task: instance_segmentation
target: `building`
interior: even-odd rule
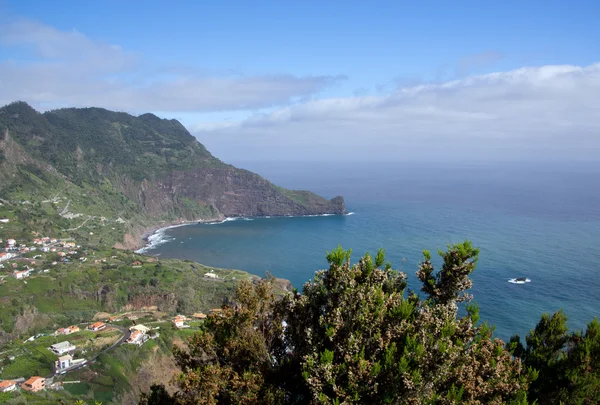
[[[89,330],[94,331],[99,331],[104,329],[105,327],[106,329],[106,324],[102,322],[96,322],[94,323],[89,325],[88,328]]]
[[[0,255],[0,262],[6,261],[11,259],[12,258],[16,256],[15,254],[11,253],[7,253],[1,252]]]
[[[138,266],[142,266],[142,262],[138,261],[134,261],[132,264],[132,266],[136,267]]]
[[[56,333],[59,334],[64,335],[68,335],[80,331],[80,329],[79,327],[75,325],[76,326],[69,326],[65,328],[62,328],[58,329]]]
[[[0,223],[9,223],[9,219],[5,218],[1,218],[3,219],[0,219]]]
[[[69,342],[65,341],[52,345],[49,349],[57,355],[61,356],[62,355],[73,351],[77,348]]]
[[[138,330],[134,330],[129,337],[126,342],[130,344],[135,344],[139,346],[140,346],[144,343],[149,339],[148,335]]]
[[[60,356],[56,362],[55,360],[55,370],[58,372],[62,370],[70,368],[72,364],[73,357],[69,354],[61,356]]]
[[[204,277],[213,279],[217,279],[219,278],[217,274],[210,272],[209,273],[205,273],[204,276]]]
[[[21,386],[21,388],[33,392],[37,392],[42,390],[45,389],[45,378],[38,376],[34,376],[25,381]]]
[[[139,338],[140,338],[142,333],[140,331],[134,330],[126,341],[128,343],[136,343]]]
[[[19,279],[23,279],[30,276],[30,270],[24,270],[22,271],[14,271],[13,274],[14,277],[19,280]]]
[[[7,242],[8,246],[15,246],[16,242],[16,240],[14,239],[7,239]]]
[[[198,319],[206,319],[207,317],[207,315],[203,313],[194,313],[192,316],[193,318]]]
[[[180,328],[190,327],[186,325],[185,326],[184,322],[186,319],[185,317],[178,315],[172,321],[175,327],[182,329]]]
[[[8,392],[15,391],[17,388],[17,383],[14,381],[10,380],[0,381],[0,392]]]

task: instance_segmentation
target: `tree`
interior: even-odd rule
[[[447,252],[440,252],[444,264],[438,273],[433,267],[430,254],[426,252],[417,274],[422,283],[423,298],[407,289],[406,275],[385,262],[385,253],[381,249],[373,259],[368,253],[352,266],[350,262],[351,252],[338,248],[326,254],[330,269],[317,272],[313,281],[305,284],[302,295],[296,291],[279,299],[273,294],[271,277],[256,283],[244,282],[237,290],[233,305],[224,308],[221,315],[210,315],[204,330],[189,340],[189,350],[175,350],[175,357],[183,372],[176,378],[180,389],[171,400],[179,404],[203,403],[208,404],[364,404],[404,403],[411,404],[450,404],[457,403],[480,404],[511,402],[524,404],[530,376],[523,368],[520,360],[513,357],[504,347],[504,342],[493,338],[488,325],[477,326],[478,308],[469,303],[466,316],[458,317],[458,303],[471,300],[465,292],[471,285],[469,276],[474,269],[479,252],[467,241],[447,248]]]
[[[531,330],[526,337],[526,347],[522,344],[518,335],[513,336],[507,346],[510,352],[517,357],[521,358],[525,366],[532,370],[537,377],[531,384],[529,388],[529,399],[537,400],[539,404],[559,404],[563,403],[590,404],[600,403],[600,322],[596,319],[589,323],[585,332],[568,332],[567,317],[561,310],[551,315],[543,314],[535,329]]]

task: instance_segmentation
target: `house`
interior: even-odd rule
[[[99,331],[105,328],[106,328],[106,324],[102,322],[96,322],[94,323],[89,325],[88,328],[89,330],[94,331]]]
[[[150,337],[146,333],[141,331],[142,330],[135,330],[135,328],[129,337],[130,338],[126,340],[126,343],[129,343],[140,346],[147,342]],[[144,326],[145,330],[149,330],[149,329]]]
[[[50,250],[50,248],[46,246],[42,247],[40,250],[43,252],[49,252]]]
[[[78,326],[74,325],[75,326],[69,326],[65,328],[61,328],[57,330],[57,334],[68,335],[80,331],[80,329]]]
[[[14,239],[7,239],[7,243],[9,247],[15,246],[16,242],[16,240]]]
[[[131,344],[135,344],[139,346],[140,346],[144,343],[149,339],[148,335],[138,330],[134,330],[129,337],[126,342]]]
[[[180,329],[183,328],[189,327],[189,326],[184,324],[184,321],[186,321],[186,318],[183,316],[177,315],[172,321],[175,327],[180,328]]]
[[[60,356],[56,362],[55,360],[55,369],[57,372],[71,367],[73,358],[70,354]]]
[[[34,376],[25,381],[21,386],[21,388],[33,392],[37,392],[43,390],[45,387],[45,378],[38,376]]]
[[[9,219],[5,218],[1,218],[3,219],[0,219],[0,223],[9,223]]]
[[[194,313],[192,316],[193,318],[198,319],[206,319],[207,317],[207,315],[203,313]]]
[[[220,277],[216,274],[211,272],[207,273],[206,274],[205,272],[204,277],[213,279],[217,279]]]
[[[77,348],[69,342],[65,341],[52,345],[49,349],[57,355],[62,355],[73,351]]]
[[[217,314],[222,315],[222,309],[218,308],[214,309],[211,309],[210,312],[212,314]]]
[[[123,318],[122,317],[118,315],[114,315],[116,316],[113,316],[109,318],[109,322],[114,322],[119,321]]]
[[[142,266],[142,262],[138,261],[134,261],[132,264],[133,267],[140,266]]]
[[[15,391],[17,388],[17,383],[14,381],[10,380],[0,381],[0,392],[8,392]]]
[[[15,254],[11,253],[7,253],[1,252],[0,255],[0,262],[6,261],[11,259],[12,258],[16,256]]]
[[[22,271],[15,271],[13,272],[13,276],[17,279],[23,279],[30,276],[30,270],[24,270]]]
[[[150,330],[151,329],[144,325],[139,324],[141,325],[136,325],[129,328],[130,331],[138,331],[144,334],[147,334]]]

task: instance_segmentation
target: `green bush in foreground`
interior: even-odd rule
[[[479,251],[467,242],[448,247],[448,252],[440,252],[444,265],[438,273],[434,270],[429,252],[425,253],[417,274],[422,283],[423,298],[407,289],[406,274],[393,270],[385,261],[384,251],[379,251],[374,258],[367,254],[354,265],[350,265],[350,252],[339,248],[327,254],[330,268],[317,273],[313,282],[305,284],[303,294],[295,292],[277,300],[272,291],[272,280],[266,279],[257,284],[245,283],[237,289],[234,306],[224,308],[222,315],[213,315],[207,320],[205,330],[190,339],[189,350],[175,350],[175,357],[183,371],[176,379],[179,390],[172,398],[159,386],[142,397],[142,403],[215,404],[363,404],[405,403],[409,404],[496,403],[526,403],[527,388],[534,375],[524,368],[521,361],[510,354],[501,340],[492,338],[491,330],[485,325],[477,326],[478,308],[467,303],[467,314],[459,317],[457,303],[471,300],[464,292],[472,285],[469,276],[474,269]]]

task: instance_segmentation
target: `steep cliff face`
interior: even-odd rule
[[[18,165],[27,164],[45,172],[53,172],[56,177],[80,187],[108,188],[123,196],[147,216],[164,220],[179,220],[218,219],[227,216],[268,216],[332,214],[344,214],[346,209],[342,196],[329,200],[307,191],[295,191],[277,187],[257,174],[228,165],[213,156],[178,121],[161,119],[149,113],[138,117],[97,108],[54,110],[41,115],[25,103],[19,102],[0,108],[0,133],[4,135],[4,149],[16,156],[15,150],[19,150],[18,161],[1,156],[0,165],[12,168],[11,173],[22,171]],[[20,181],[19,176],[5,177],[0,185],[0,194],[9,194]]]

